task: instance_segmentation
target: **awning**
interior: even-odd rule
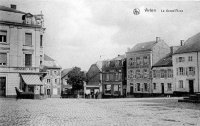
[[[27,85],[37,85],[38,87],[38,85],[42,86],[43,84],[40,79],[39,76],[40,75],[29,74],[25,75],[26,74],[21,75],[22,77],[22,78]]]

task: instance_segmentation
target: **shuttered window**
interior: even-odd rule
[[[32,45],[32,34],[30,33],[25,33],[25,45],[30,46]]]
[[[7,54],[5,53],[0,53],[0,66],[6,66],[7,64]]]
[[[31,66],[32,64],[32,55],[30,54],[25,54],[25,66]]]

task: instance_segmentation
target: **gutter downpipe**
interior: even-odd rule
[[[199,91],[199,61],[198,54],[198,50],[197,52],[197,66],[198,78],[198,93]]]

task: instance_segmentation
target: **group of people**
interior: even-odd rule
[[[99,94],[98,90],[96,93],[92,92],[90,94],[86,94],[85,92],[85,98],[93,98],[98,99]]]

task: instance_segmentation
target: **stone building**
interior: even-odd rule
[[[0,96],[16,96],[15,86],[25,91],[32,92],[36,93],[34,95],[39,95],[42,91],[43,84],[41,81],[44,75],[44,74],[39,71],[40,67],[40,63],[43,63],[44,51],[43,36],[45,29],[43,25],[43,14],[35,15],[16,10],[16,5],[11,5],[11,8],[3,6],[0,6],[0,64]]]
[[[151,88],[152,79],[151,76],[151,70],[152,66],[156,63],[162,58],[167,55],[170,51],[170,49],[168,45],[162,40],[158,37],[157,36],[156,41],[153,41],[141,43],[136,44],[133,48],[128,50],[128,52],[126,52],[127,62],[127,94],[130,95],[146,95],[152,93]]]
[[[61,66],[57,64],[55,60],[48,56],[49,55],[44,54],[44,58],[43,69],[44,72],[47,72],[47,74],[44,78],[43,81],[45,85],[44,86],[44,91],[45,95],[47,95],[49,97],[60,97],[61,93]]]
[[[102,61],[99,61],[91,65],[87,73],[87,78],[88,82],[84,86],[85,93],[88,94],[92,95],[93,98],[95,93],[96,95],[97,91],[99,94],[99,98],[101,98],[102,90]]]
[[[199,33],[189,38],[183,45],[183,41],[182,40],[182,45],[173,55],[173,72],[175,80],[175,91],[181,93],[189,93],[200,92],[200,86],[199,82],[200,74],[199,70],[200,68],[200,33]]]
[[[126,56],[124,55],[118,55],[117,57],[111,60],[105,61],[103,62],[102,71],[102,97],[120,97],[124,95],[126,95]]]

